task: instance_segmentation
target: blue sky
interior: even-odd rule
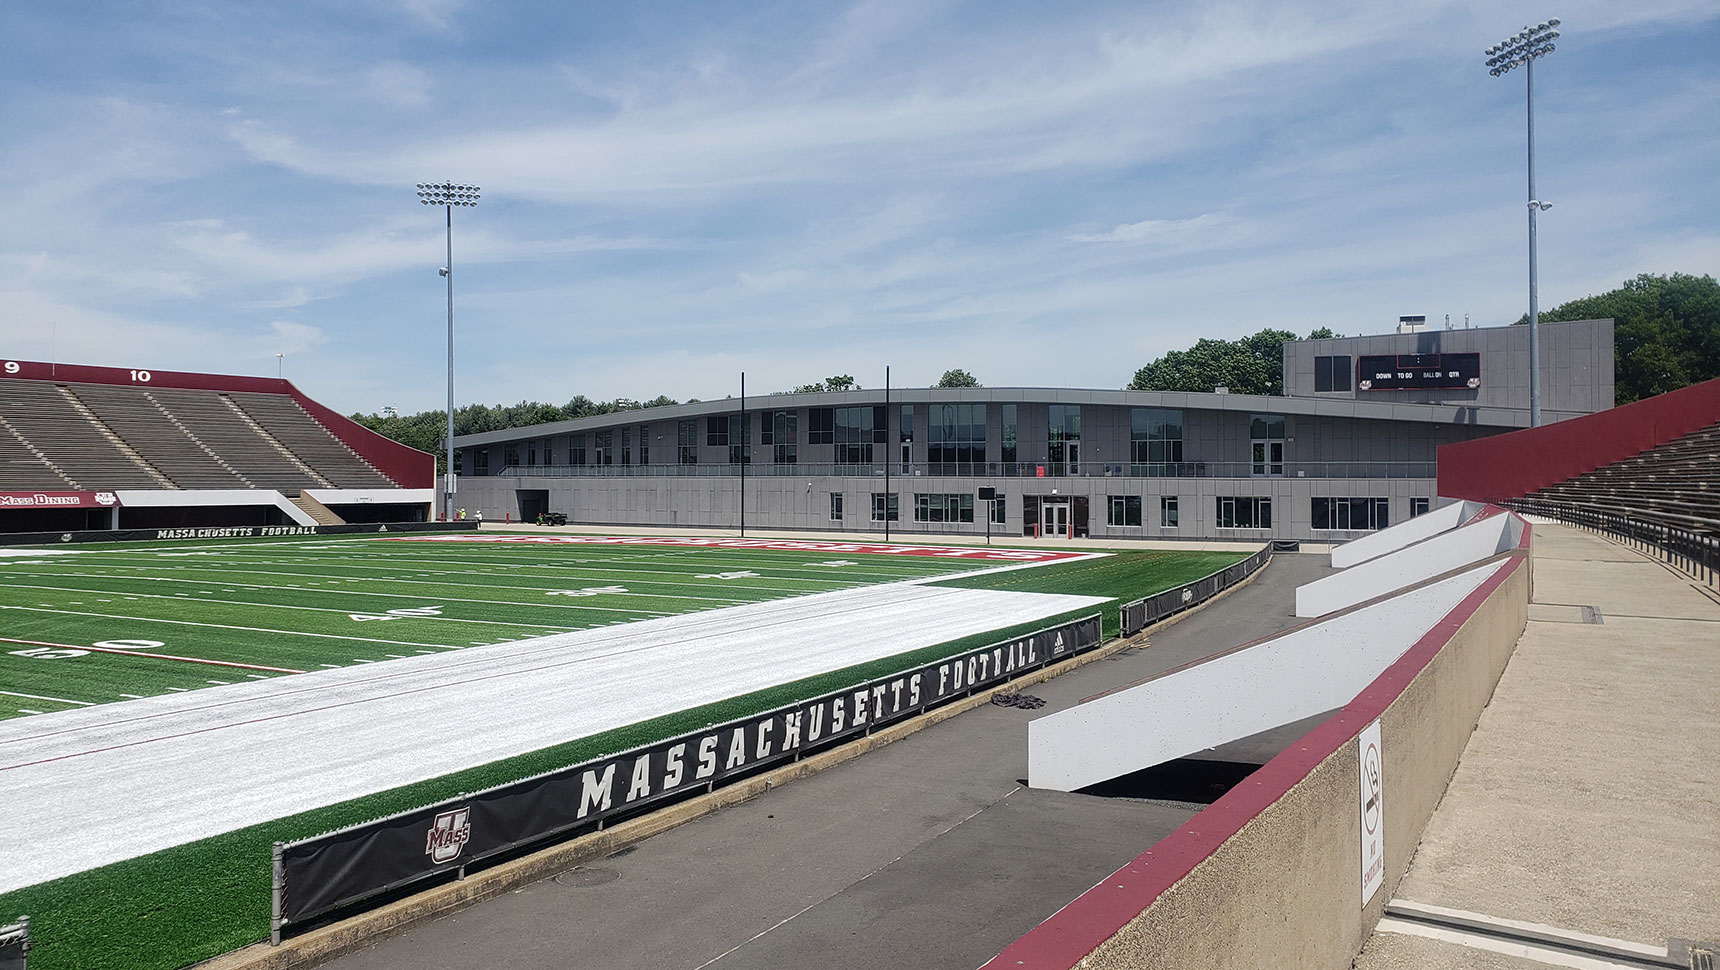
[[[1265,327],[1383,333],[1402,312],[1500,326],[1527,310],[1523,74],[1489,78],[1481,50],[1530,22],[1561,16],[1559,50],[1536,66],[1539,195],[1556,204],[1539,222],[1542,306],[1603,291],[1640,272],[1720,273],[1720,9],[1710,0],[1402,3],[1081,3],[462,3],[457,0],[272,4],[19,2],[0,4],[0,166],[12,184],[0,213],[0,356],[120,366],[273,375],[276,369],[341,411],[439,408],[444,396],[443,212],[417,204],[415,182],[448,179],[483,185],[481,205],[454,212],[459,403],[731,395],[743,369],[751,391],[778,390],[845,372],[866,385],[926,385],[959,366],[991,386],[1121,387],[1146,361],[1205,336],[1233,337]]]

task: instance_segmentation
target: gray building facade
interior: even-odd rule
[[[901,389],[762,396],[655,408],[455,438],[461,477],[456,506],[493,520],[530,521],[549,511],[581,524],[881,533],[897,536],[955,533],[1136,539],[1346,540],[1433,508],[1437,446],[1528,426],[1527,389],[1515,394],[1513,375],[1526,373],[1527,350],[1506,333],[1500,351],[1487,350],[1490,330],[1470,330],[1466,342],[1406,340],[1431,334],[1287,342],[1285,348],[1286,396],[1035,388]],[[1479,382],[1469,386],[1477,361],[1450,360],[1463,386],[1449,389],[1357,390],[1357,360],[1409,353],[1424,369],[1437,362],[1426,354],[1478,354]],[[1586,372],[1569,363],[1551,372],[1580,377],[1604,366],[1591,345],[1604,337],[1605,405],[1612,388],[1611,320],[1549,325],[1545,341],[1574,362],[1582,345]],[[1547,419],[1572,417],[1600,399],[1603,391],[1570,386],[1555,396],[1547,385]],[[1314,390],[1317,365],[1326,372],[1321,386],[1336,383],[1332,358],[1348,356],[1349,392]],[[980,488],[995,489],[995,502],[978,498]]]

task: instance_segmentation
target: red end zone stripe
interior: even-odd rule
[[[0,637],[0,642],[23,644],[27,645],[140,657],[263,671],[299,674],[307,671],[294,669],[180,656],[104,647],[66,644]]]
[[[1131,921],[1309,773],[1386,709],[1501,584],[1526,563],[1518,556],[1507,561],[1427,632],[1421,639],[1346,706],[1172,833],[1013,943],[981,968],[985,970],[1025,967],[1041,970],[1072,968]]]
[[[559,545],[654,545],[709,548],[758,549],[878,555],[920,556],[1017,562],[1045,562],[1089,558],[1100,553],[1028,550],[981,547],[953,547],[858,543],[810,540],[781,540],[728,538],[573,536],[514,534],[452,534],[431,536],[394,536],[381,541],[414,542],[458,542]]]

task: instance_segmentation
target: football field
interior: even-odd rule
[[[1083,554],[745,540],[614,540],[493,534],[172,543],[0,550],[0,720],[321,670],[344,668],[876,584],[935,578],[1001,566],[1066,561]]]

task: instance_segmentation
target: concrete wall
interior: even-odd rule
[[[1456,528],[1480,510],[1480,504],[1460,501],[1450,504],[1414,519],[1345,543],[1332,549],[1330,555],[1331,566],[1344,569],[1395,551]]]
[[[1342,710],[1165,839],[1016,942],[986,965],[994,970],[1071,968],[1230,968],[1293,967],[1320,970],[1348,969],[1391,898],[1525,624],[1531,564],[1526,555],[1505,560],[1496,573]],[[1385,883],[1365,906],[1361,901],[1357,736],[1377,718],[1382,722]]]
[[[1361,565],[1299,587],[1296,596],[1296,615],[1302,617],[1320,616],[1346,608],[1481,560],[1512,548],[1521,536],[1522,521],[1514,516],[1498,514],[1369,561]]]
[[[115,492],[123,508],[165,508],[255,506],[271,506],[277,508],[294,523],[302,525],[316,525],[315,520],[275,490],[258,489],[202,490],[119,490]]]
[[[1460,404],[1477,407],[1528,408],[1528,327],[1509,326],[1459,330],[1432,329],[1412,334],[1384,334],[1285,342],[1283,355],[1286,396],[1424,403]],[[1614,327],[1612,319],[1541,323],[1541,386],[1545,419],[1558,420],[1612,408],[1614,401]],[[1362,391],[1355,388],[1355,360],[1364,354],[1479,353],[1482,385],[1478,388],[1380,391]],[[1315,356],[1346,355],[1351,357],[1351,387],[1348,391],[1315,392]]]
[[[1031,721],[1028,734],[1028,780],[1032,787],[1072,791],[1341,707],[1367,686],[1498,568],[1482,567],[1354,611],[1307,625]]]

